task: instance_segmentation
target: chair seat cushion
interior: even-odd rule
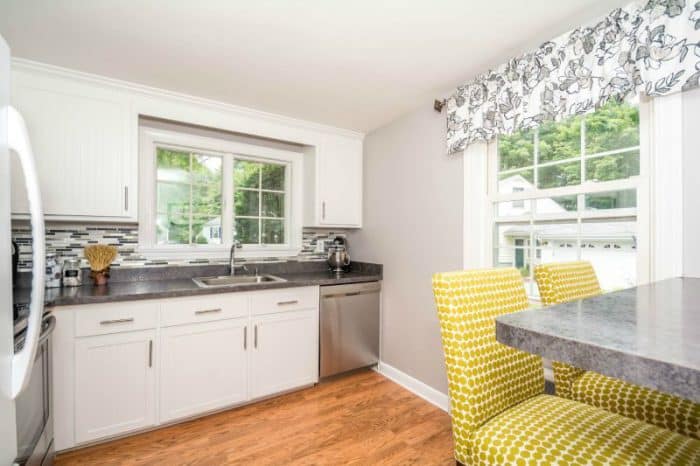
[[[564,398],[547,395],[537,395],[495,416],[473,433],[468,450],[470,456],[466,462],[475,465],[528,465],[535,464],[586,465],[700,465],[700,441],[598,408]]]
[[[700,404],[654,390],[632,384],[593,372],[587,371],[572,383],[571,392],[571,399],[604,409],[625,416],[652,424],[695,438],[700,440]]]

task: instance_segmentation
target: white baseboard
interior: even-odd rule
[[[447,395],[433,388],[386,363],[380,361],[375,369],[380,374],[405,388],[413,393],[444,411],[449,412],[449,403]]]

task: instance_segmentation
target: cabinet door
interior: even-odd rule
[[[318,310],[313,310],[288,312],[257,317],[253,318],[253,345],[251,363],[251,398],[258,398],[305,385],[318,382]]]
[[[318,178],[319,186],[318,201],[320,205],[319,224],[327,226],[337,226],[360,227],[362,222],[362,141],[356,139],[341,137],[328,137],[321,147],[318,156]]]
[[[75,341],[75,427],[77,443],[87,442],[122,433],[155,425],[155,330],[148,330],[79,338]]]
[[[166,422],[242,402],[247,399],[248,344],[249,340],[246,336],[248,318],[235,319],[168,327],[161,330],[160,422]]]
[[[127,96],[119,91],[106,89],[98,85],[17,71],[13,76],[12,103],[23,116],[26,121],[35,157],[45,214],[50,218],[70,217],[91,218],[136,218],[135,206],[136,186],[133,180],[136,158],[136,118],[132,122]],[[20,217],[28,212],[24,184],[18,161],[13,159],[12,214]]]

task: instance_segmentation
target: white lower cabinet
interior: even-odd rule
[[[154,346],[156,334],[155,329],[78,338],[75,342],[75,442],[82,443],[155,425],[156,417]]]
[[[248,318],[240,318],[227,320],[168,327],[161,330],[160,342],[161,360],[160,395],[160,421],[164,423],[203,412],[243,402],[247,400],[248,368],[247,339]]]
[[[57,323],[54,345],[54,407],[57,451],[172,422],[316,383],[318,378],[318,286],[284,289],[119,303],[83,305],[56,309]]]
[[[253,347],[251,361],[251,398],[258,398],[316,382],[318,377],[318,313],[313,310],[286,312],[254,317],[252,321],[253,335]]]

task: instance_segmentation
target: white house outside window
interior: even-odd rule
[[[612,290],[636,285],[639,236],[638,210],[645,201],[643,196],[645,179],[641,172],[642,162],[640,155],[640,113],[638,104],[611,102],[593,114],[545,124],[537,129],[500,137],[496,144],[489,144],[489,200],[493,217],[493,266],[514,266],[521,271],[531,297],[538,296],[533,274],[535,265],[540,263],[585,260],[592,262],[604,290]]]

